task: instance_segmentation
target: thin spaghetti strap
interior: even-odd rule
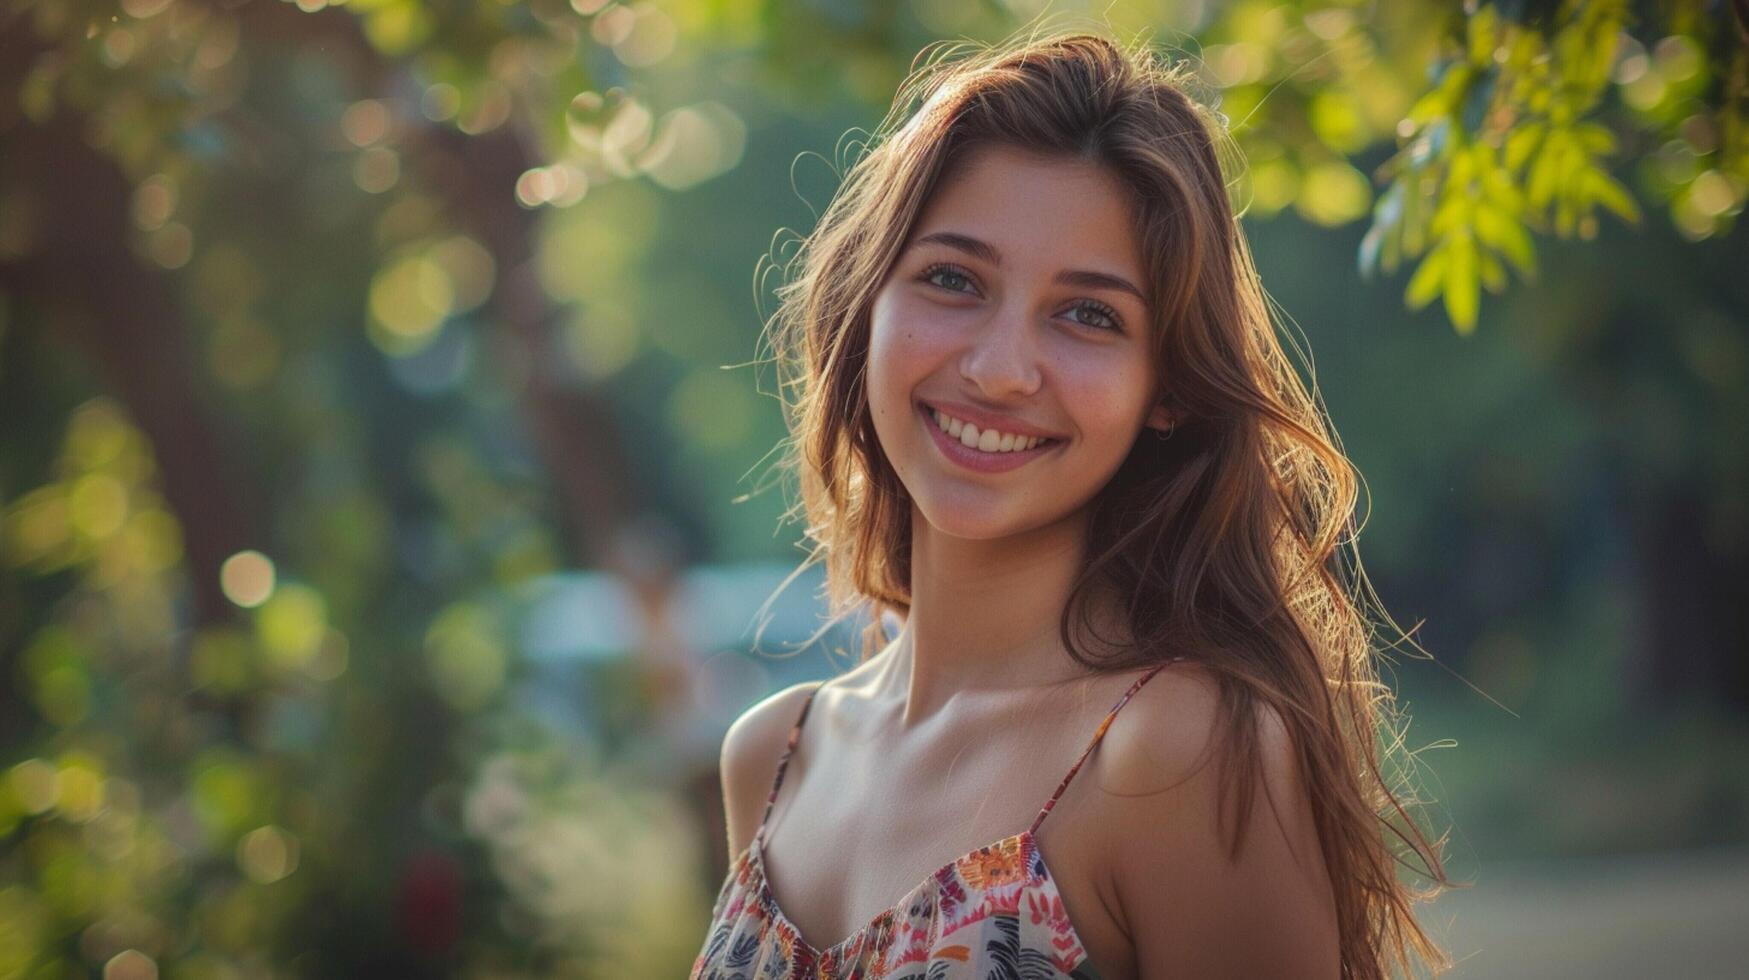
[[[1132,684],[1102,721],[1084,751],[1062,780],[1056,790],[1042,808],[1029,829],[1029,834],[1035,834],[1086,760],[1098,745],[1120,710],[1133,694],[1162,669],[1181,658],[1172,657],[1154,667]]]
[[[771,814],[787,769],[791,757],[799,741],[801,730],[816,695],[825,682],[821,682],[814,687],[808,694],[789,735],[787,745],[780,758],[764,811],[753,839],[762,845],[767,822]]]

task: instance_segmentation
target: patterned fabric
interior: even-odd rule
[[[824,950],[810,945],[780,907],[765,875],[763,835],[818,685],[807,695],[779,763],[758,830],[732,865],[717,895],[706,940],[690,974],[691,980],[1043,980],[1099,980],[1038,847],[1037,830],[1132,694],[1172,660],[1154,666],[1131,686],[1101,722],[1088,745],[1025,832],[975,849],[945,865],[849,937]]]

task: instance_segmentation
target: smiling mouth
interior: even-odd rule
[[[1030,455],[1062,443],[1062,439],[1050,437],[1025,437],[996,430],[979,431],[973,423],[965,422],[926,404],[918,403],[927,424],[934,427],[945,439],[968,450],[993,457]]]

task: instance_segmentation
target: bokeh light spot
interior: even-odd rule
[[[634,360],[643,345],[643,335],[636,320],[621,309],[602,307],[570,319],[563,337],[567,351],[578,369],[590,378],[603,379],[618,372]]]
[[[460,113],[457,125],[460,130],[469,135],[479,135],[497,128],[509,118],[513,102],[510,90],[496,80],[483,83],[473,90],[474,102]]]
[[[591,33],[595,40],[605,46],[614,47],[629,37],[635,27],[637,15],[631,8],[615,4],[597,14],[591,22]]]
[[[63,758],[57,777],[57,807],[66,818],[74,822],[84,822],[95,816],[102,807],[105,798],[104,780],[98,760],[83,753],[72,753]]]
[[[169,8],[175,0],[121,0],[121,6],[124,12],[130,16],[139,19],[149,18]]]
[[[527,208],[534,208],[549,202],[554,197],[558,185],[553,172],[555,168],[543,167],[529,169],[520,175],[515,185],[515,192],[518,203]]]
[[[281,668],[301,668],[314,658],[328,630],[326,601],[316,590],[300,584],[288,583],[278,589],[259,609],[256,620],[257,634],[268,662]]]
[[[224,750],[214,750],[207,753],[196,763],[191,781],[191,799],[195,812],[210,833],[218,837],[224,837],[256,822],[255,813],[269,809],[268,790],[264,780],[243,760]]]
[[[354,182],[363,191],[374,194],[386,192],[395,186],[400,177],[400,163],[398,153],[386,147],[371,147],[360,154],[354,164],[353,171]]]
[[[1694,40],[1686,35],[1677,34],[1665,37],[1658,41],[1653,49],[1653,55],[1660,75],[1669,83],[1682,83],[1699,74],[1704,62],[1704,55]]]
[[[612,47],[617,58],[629,67],[646,67],[656,64],[673,52],[679,31],[673,20],[655,4],[646,0],[630,7],[634,17],[630,30]]]
[[[162,227],[174,213],[177,202],[176,186],[166,174],[154,174],[143,181],[135,190],[132,201],[132,215],[137,226],[146,231],[154,231]]]
[[[405,257],[392,262],[382,269],[373,280],[369,296],[369,308],[374,322],[385,331],[387,336],[372,335],[386,353],[400,355],[411,353],[425,346],[431,339],[435,328],[454,310],[455,291],[447,269],[423,254]]]
[[[431,248],[430,257],[447,275],[452,312],[467,312],[480,306],[491,294],[496,279],[496,264],[490,253],[477,241],[464,235],[455,235],[440,241]]]
[[[712,101],[674,110],[663,117],[651,147],[640,157],[639,164],[657,184],[672,190],[685,189],[732,169],[742,158],[746,139],[746,128],[740,117],[724,106]]]
[[[1371,203],[1371,190],[1366,177],[1344,161],[1330,161],[1315,165],[1306,172],[1300,191],[1294,202],[1297,211],[1312,221],[1325,225],[1338,225],[1354,220],[1365,214]]]
[[[251,831],[240,838],[236,850],[236,857],[239,868],[252,880],[262,884],[268,884],[281,880],[296,870],[298,863],[298,842],[295,836],[275,825],[266,825]]]
[[[341,125],[345,137],[355,146],[362,148],[368,147],[384,138],[389,130],[391,116],[385,104],[378,99],[362,99],[351,104],[342,114]]]
[[[31,691],[38,709],[46,719],[60,726],[74,725],[85,718],[90,708],[90,675],[84,653],[74,633],[64,626],[47,626],[38,631],[24,650],[22,661],[23,670],[31,682]]]
[[[103,469],[127,483],[136,483],[149,477],[153,470],[150,453],[143,436],[129,422],[127,417],[117,404],[105,398],[98,398],[84,404],[77,410],[68,434],[67,458],[87,470]]]
[[[274,591],[276,571],[273,562],[261,552],[251,549],[239,552],[226,559],[220,570],[220,583],[222,591],[231,601],[244,608],[253,608],[265,602]]]
[[[131,61],[139,46],[139,39],[135,32],[126,28],[115,28],[105,34],[101,46],[102,60],[108,68],[121,68]]]
[[[1283,159],[1259,162],[1246,171],[1251,194],[1250,206],[1256,212],[1263,215],[1273,214],[1292,203],[1300,188],[1300,175],[1291,163]]]
[[[1717,170],[1707,170],[1696,177],[1690,190],[1689,197],[1694,206],[1700,213],[1709,217],[1715,217],[1724,213],[1736,203],[1737,193],[1730,180]]]
[[[15,764],[8,772],[8,779],[12,793],[28,814],[40,814],[54,807],[59,799],[58,769],[50,763],[37,757]]]
[[[103,972],[103,980],[157,980],[158,970],[156,962],[150,957],[136,949],[129,949],[117,954],[106,962]]]
[[[430,121],[442,121],[454,118],[458,112],[461,104],[461,93],[453,84],[440,82],[427,87],[421,97],[421,111]]]
[[[187,264],[193,254],[193,236],[190,228],[179,222],[168,222],[148,238],[147,251],[152,260],[167,269],[177,269]]]
[[[503,684],[508,663],[508,653],[501,637],[501,626],[493,615],[478,606],[461,602],[447,608],[437,616],[427,631],[425,648],[430,676],[437,692],[459,710],[472,711],[484,706]]]
[[[371,6],[363,17],[364,31],[373,45],[390,57],[398,57],[411,51],[430,36],[435,23],[434,16],[422,4],[406,2],[402,3],[380,3]]]

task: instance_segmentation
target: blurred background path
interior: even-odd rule
[[[1727,980],[1749,976],[1744,940],[1749,937],[1749,847],[1716,850],[1503,864],[1487,867],[1477,875],[1475,888],[1443,896],[1428,923],[1444,930],[1457,968],[1449,975],[1458,980],[1550,980],[1554,978],[1588,978],[1592,980],[1648,980],[1652,978]]]

